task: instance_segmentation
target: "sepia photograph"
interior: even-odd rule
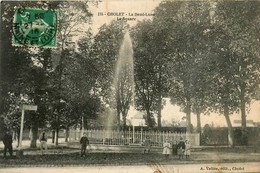
[[[0,173],[81,173],[86,172],[103,173],[179,173],[260,172],[260,1],[230,1],[206,0],[200,1],[170,0],[6,0],[0,0],[1,5],[0,64]]]

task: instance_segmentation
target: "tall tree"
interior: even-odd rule
[[[157,56],[153,54],[154,45],[151,45],[153,40],[152,40],[153,28],[151,20],[144,20],[146,21],[139,22],[133,30],[132,33],[133,38],[134,58],[135,80],[136,92],[135,103],[138,110],[145,110],[146,114],[145,120],[148,127],[153,127],[155,124],[154,116],[153,115],[156,109],[156,83],[155,79],[156,73],[154,69],[155,56]]]
[[[195,76],[202,81],[206,79],[200,79],[203,72],[200,66],[201,59],[205,60],[205,53],[208,48],[205,43],[206,39],[204,38],[203,31],[207,29],[209,21],[209,3],[205,2],[162,2],[155,11],[156,13],[154,20],[157,25],[163,27],[158,27],[166,36],[163,40],[166,44],[164,51],[169,60],[169,65],[170,81],[171,85],[170,90],[170,95],[172,103],[179,105],[186,114],[187,122],[187,131],[191,133],[191,111],[197,109],[198,115],[205,110],[205,106],[201,104],[201,107],[194,105],[200,100],[204,100],[203,96],[198,91],[203,87],[203,83],[198,83],[195,80]],[[194,91],[197,90],[197,93]]]
[[[48,96],[50,88],[49,89],[49,84],[48,82],[50,78],[50,74],[52,69],[51,64],[51,50],[49,49],[36,49],[38,48],[32,50],[36,53],[31,52],[30,55],[33,62],[33,68],[32,66],[29,72],[29,82],[30,80],[32,86],[28,93],[29,98],[33,101],[34,104],[38,106],[38,108],[36,112],[30,112],[29,114],[29,118],[31,118],[27,121],[30,123],[30,127],[32,131],[31,146],[32,148],[36,147],[36,142],[38,138],[38,128],[41,127],[46,127],[46,117],[48,109],[48,102],[49,98]]]
[[[4,106],[3,107],[7,108],[2,112],[12,112],[11,117],[14,112],[11,105],[18,107],[24,104],[35,104],[39,105],[39,110],[34,114],[29,114],[26,116],[27,122],[30,122],[29,126],[34,127],[33,136],[31,143],[31,147],[36,147],[36,143],[39,121],[44,119],[45,112],[43,111],[42,106],[44,105],[40,98],[47,94],[43,91],[46,85],[41,86],[41,84],[46,83],[47,70],[48,62],[48,56],[45,60],[43,51],[39,51],[37,55],[32,56],[32,52],[37,52],[38,49],[30,49],[25,47],[17,48],[12,46],[12,36],[11,32],[12,28],[12,20],[14,13],[16,9],[15,6],[24,6],[27,4],[24,2],[3,2],[2,6],[1,6],[4,12],[2,16],[3,25],[3,29],[1,33],[3,40],[0,40],[5,43],[2,48],[1,57],[3,70],[1,75],[3,76],[2,80],[3,84],[3,89],[2,91],[5,99],[10,100],[15,96],[19,101],[14,102]],[[30,6],[38,8],[46,8],[53,9],[48,5],[55,7],[57,3],[35,2],[30,2]],[[39,62],[41,61],[46,61],[43,63]],[[17,114],[19,111],[17,109]],[[37,118],[34,117],[37,115]]]
[[[246,108],[256,93],[260,82],[258,77],[260,68],[259,57],[259,52],[258,48],[259,42],[259,34],[257,34],[259,29],[259,21],[260,4],[257,2],[241,2],[237,3],[231,2],[219,2],[216,9],[215,24],[219,27],[225,28],[222,32],[226,34],[225,40],[230,42],[226,47],[222,46],[224,50],[229,50],[229,56],[232,57],[232,63],[230,67],[233,71],[232,79],[234,83],[239,101],[239,107],[241,112],[242,128],[242,133],[243,143],[247,145],[246,120]]]
[[[66,80],[65,69],[71,64],[66,64],[67,60],[73,57],[76,46],[73,40],[77,39],[77,37],[82,36],[89,30],[89,27],[85,24],[89,24],[92,15],[89,10],[89,1],[79,2],[70,2],[66,1],[68,2],[63,2],[58,5],[60,22],[59,25],[59,29],[57,33],[58,40],[57,51],[53,53],[56,58],[56,67],[53,76],[52,84],[55,91],[54,93],[52,104],[53,102],[52,108],[54,117],[53,118],[54,124],[53,128],[55,129],[56,133],[56,145],[58,145],[58,136],[59,130],[62,125],[62,121],[61,121],[63,113],[63,109],[62,107],[67,105],[63,93],[66,92],[67,88],[65,84],[67,79]]]

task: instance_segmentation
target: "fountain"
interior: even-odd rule
[[[123,111],[120,114],[124,111],[125,115],[126,115],[130,107],[130,104],[134,106],[134,72],[133,55],[133,51],[131,39],[128,31],[126,31],[122,44],[119,51],[119,55],[117,61],[115,69],[115,72],[112,85],[112,96],[114,101],[113,101],[112,105],[118,105],[118,101],[119,101]],[[106,131],[110,131],[113,124],[113,122],[115,115],[114,113],[110,114],[106,125]],[[124,120],[125,116],[123,116]]]

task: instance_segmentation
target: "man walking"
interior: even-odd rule
[[[6,153],[8,148],[8,150],[11,157],[12,157],[13,150],[12,145],[12,141],[13,143],[12,138],[12,137],[9,131],[6,131],[6,132],[3,138],[4,148],[4,158],[6,158]]]
[[[81,147],[81,157],[83,157],[84,156],[85,158],[85,154],[87,145],[89,145],[89,141],[87,137],[87,133],[84,133],[83,136],[80,141]]]

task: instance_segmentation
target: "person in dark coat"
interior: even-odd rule
[[[40,139],[40,149],[43,156],[43,148],[45,148],[46,153],[48,149],[47,142],[47,138],[48,138],[45,131],[44,130],[40,136],[39,141]]]
[[[176,139],[172,144],[172,153],[173,155],[177,155],[177,151],[178,141]]]
[[[185,141],[184,143],[183,138],[181,138],[177,146],[177,152],[180,160],[181,159],[182,159],[184,154],[185,148]]]
[[[13,152],[12,144],[13,140],[12,142],[12,136],[9,131],[7,131],[4,136],[3,138],[4,148],[4,157],[6,157],[6,156],[7,148],[11,157]]]
[[[83,157],[84,156],[85,158],[85,154],[87,145],[89,145],[89,141],[87,137],[87,134],[85,133],[84,132],[83,136],[80,141],[81,147],[81,157]]]

